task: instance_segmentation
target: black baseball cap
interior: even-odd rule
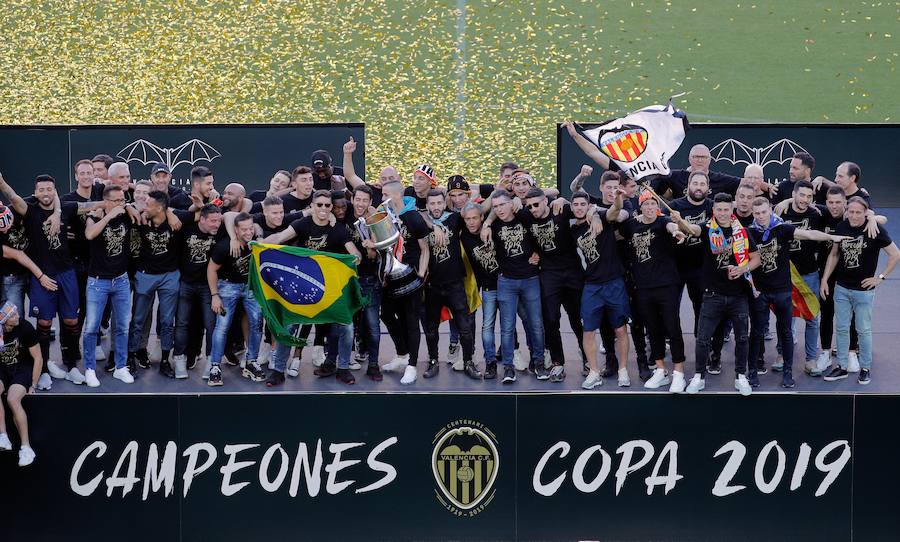
[[[312,153],[310,164],[314,168],[326,168],[332,164],[332,158],[328,152],[324,150],[317,150]]]
[[[470,190],[470,187],[464,176],[460,175],[453,175],[448,178],[448,194],[455,190],[459,190],[467,192]]]
[[[160,162],[161,163],[157,163],[152,167],[150,175],[154,175],[159,172],[164,172],[171,175],[171,171],[168,165]]]

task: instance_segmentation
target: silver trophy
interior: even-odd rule
[[[379,211],[367,218],[360,218],[357,222],[357,227],[363,237],[373,241],[379,256],[378,275],[384,285],[384,294],[390,297],[400,297],[413,293],[423,286],[423,280],[413,268],[399,260],[395,255],[396,246],[400,239],[400,233],[397,228],[394,218],[390,212]]]

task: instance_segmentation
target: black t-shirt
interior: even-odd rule
[[[520,218],[521,213],[514,216],[508,223],[497,218],[490,226],[501,276],[512,279],[527,279],[538,275],[540,266],[529,263],[532,254],[536,252],[536,243],[533,238],[526,223]]]
[[[768,240],[763,242],[763,232],[747,227],[747,231],[755,242],[760,258],[760,266],[753,272],[754,284],[759,291],[765,293],[776,293],[792,290],[790,267],[790,245],[794,240],[796,226],[784,223],[771,230]]]
[[[499,267],[494,246],[486,244],[481,240],[479,233],[472,234],[464,227],[460,234],[460,238],[469,260],[476,278],[476,282],[480,288],[491,290],[497,290],[497,280],[499,273]]]
[[[170,185],[167,191],[169,198],[168,206],[173,209],[182,210],[187,210],[193,203],[188,193],[182,188]]]
[[[844,220],[843,212],[837,217],[833,217],[826,207],[823,211],[821,226],[824,232],[828,234],[835,234],[836,227]],[[824,272],[828,257],[832,249],[833,243],[831,240],[818,243],[818,253],[817,257],[818,263],[818,267],[820,275]]]
[[[129,244],[132,227],[132,221],[126,212],[109,221],[99,235],[89,241],[90,259],[87,273],[91,276],[103,279],[111,279],[119,276],[127,272],[129,261]],[[88,223],[95,223],[101,220],[88,215]]]
[[[646,289],[669,285],[678,284],[680,280],[675,259],[675,240],[667,230],[667,225],[673,222],[667,217],[658,217],[652,224],[646,224],[635,218],[630,219],[620,225],[619,232],[626,240],[628,257],[630,261],[630,268],[637,289]]]
[[[570,221],[575,218],[569,205],[565,205],[561,214],[555,216],[551,210],[545,218],[534,218],[530,211],[523,209],[516,214],[529,228],[541,256],[540,267],[542,272],[564,272],[576,269],[580,266],[574,239],[571,232]]]
[[[87,265],[91,257],[90,250],[90,245],[85,236],[85,227],[88,214],[80,214],[70,225],[69,247],[72,258],[86,265]],[[102,193],[105,187],[102,183],[93,183],[90,196],[87,198],[82,196],[76,191],[60,196],[60,200],[64,202],[71,202],[82,203],[102,200]]]
[[[861,187],[857,187],[857,191],[855,193],[848,195],[844,194],[848,201],[851,197],[859,197],[863,199],[869,205],[870,209],[875,209],[871,202],[871,197],[867,190]]]
[[[251,201],[255,203],[258,202],[262,202],[266,198],[268,193],[267,190],[257,190],[252,192],[247,196]]]
[[[592,234],[590,220],[572,227],[572,233],[576,243],[584,272],[584,282],[599,284],[624,276],[624,269],[617,244],[615,233],[621,225],[617,222],[611,223],[607,221],[605,213],[601,212],[599,216],[603,225],[603,231],[598,235]]]
[[[244,245],[241,249],[240,254],[236,259],[230,254],[230,239],[226,237],[218,241],[212,249],[209,256],[210,260],[221,266],[217,272],[217,279],[233,283],[242,284],[247,284],[252,253],[249,244]]]
[[[463,221],[459,213],[453,212],[448,215],[440,225],[435,224],[434,229],[443,227],[445,236],[445,244],[439,246],[435,245],[433,232],[427,236],[430,250],[429,273],[429,283],[440,285],[463,280],[466,274],[462,254],[462,248],[460,242],[460,233],[463,227]]]
[[[732,228],[728,227],[721,228],[725,240],[727,244],[720,253],[716,254],[712,252],[709,234],[710,229],[706,223],[700,225],[703,255],[703,283],[707,291],[711,291],[723,295],[747,295],[750,291],[749,283],[743,276],[729,281],[727,267],[737,264],[731,243]],[[748,253],[754,253],[757,249],[752,237],[748,233],[749,249]]]
[[[651,181],[651,188],[659,194],[662,195],[667,189],[671,189],[673,198],[679,198],[686,195],[690,171],[681,169],[681,170],[672,170],[669,176],[661,176],[657,177]],[[714,171],[708,172],[710,193],[711,197],[722,192],[728,193],[734,196],[742,178]]]
[[[804,241],[792,240],[790,244],[790,257],[801,276],[817,271],[818,267],[817,256],[819,249],[817,241]],[[790,205],[781,216],[785,223],[794,226],[798,229],[807,230],[822,230],[823,213],[828,214],[827,208],[820,209],[812,205],[802,213],[794,210]]]
[[[216,233],[206,233],[201,230],[198,222],[194,220],[193,213],[186,213],[184,217],[181,211],[176,211],[176,215],[181,220],[183,225],[177,236],[180,255],[179,267],[181,281],[192,284],[207,284],[207,269],[210,251],[220,239],[226,236],[224,225],[220,226]]]
[[[368,250],[362,246],[362,237],[356,223],[358,219],[355,215],[351,205],[345,216],[344,222],[348,232],[350,241],[353,242],[362,257],[360,262],[357,267],[358,276],[375,276],[377,271],[377,259],[373,260],[368,257]]]
[[[267,237],[275,233],[278,233],[285,230],[294,221],[303,218],[302,212],[293,213],[284,215],[280,225],[273,227],[269,226],[265,218],[264,214],[260,212],[252,215],[253,223],[259,225],[263,233],[263,237]]]
[[[285,215],[286,215],[296,212],[302,211],[311,206],[312,202],[312,193],[309,197],[301,199],[296,197],[292,192],[281,197]],[[253,205],[251,209],[251,213],[262,213],[262,206],[261,201]]]
[[[842,241],[839,248],[839,261],[835,270],[836,283],[846,288],[854,290],[865,290],[860,283],[865,279],[876,276],[879,254],[880,250],[890,245],[893,241],[885,229],[880,227],[878,236],[874,239],[869,238],[865,232],[865,225],[858,227],[853,227],[845,220],[838,224],[835,231],[835,235],[848,236],[854,239]]]
[[[704,240],[699,237],[688,236],[684,243],[677,248],[676,255],[676,260],[679,270],[695,270],[701,267],[704,256]],[[707,223],[713,216],[712,210],[713,206],[712,201],[706,198],[701,205],[693,205],[686,196],[672,201],[670,205],[673,209],[679,212],[686,222],[696,225]]]
[[[10,367],[17,366],[21,369],[33,369],[34,361],[29,349],[38,344],[36,331],[30,322],[27,321],[24,317],[20,317],[19,324],[10,330],[4,330],[3,337],[3,343],[4,347],[0,354],[0,366]]]
[[[741,225],[747,228],[754,222],[754,218],[752,213],[746,216],[742,216],[735,211],[735,216],[736,216]]]
[[[771,198],[771,202],[773,206],[786,199],[793,197],[793,190],[795,182],[789,179],[787,179],[777,184],[777,195]],[[824,184],[820,189],[814,191],[814,203],[824,205],[827,197],[827,189]]]
[[[349,234],[344,224],[338,223],[334,226],[327,224],[323,226],[316,224],[312,217],[306,217],[293,221],[290,226],[296,234],[295,242],[296,246],[314,250],[343,254],[348,253],[345,245],[349,240]]]
[[[176,235],[165,218],[160,225],[156,226],[151,223],[140,225],[136,228],[140,237],[140,243],[139,258],[137,262],[137,270],[149,274],[160,274],[178,270],[179,265]]]
[[[30,240],[28,254],[33,261],[40,267],[41,271],[49,275],[54,275],[73,268],[73,263],[70,252],[68,236],[71,224],[79,219],[77,215],[77,203],[64,201],[61,205],[61,221],[59,233],[52,237],[48,235],[49,225],[44,223],[54,211],[42,209],[38,204],[28,204],[28,209],[25,218],[26,230]]]
[[[419,197],[412,186],[410,186],[405,188],[403,196],[415,197],[415,201],[416,209],[423,212],[427,211],[426,202],[427,204],[427,197]]]
[[[25,223],[24,217],[14,212],[14,219],[13,224],[9,230],[4,233],[0,233],[0,246],[7,246],[28,253],[29,239]],[[30,273],[16,261],[0,257],[0,272],[4,276],[15,276]]]
[[[431,228],[417,211],[407,211],[400,216],[400,234],[403,239],[404,247],[402,262],[418,270],[419,261],[421,254],[421,249],[417,240],[426,238],[430,234]]]
[[[366,185],[373,191],[371,206],[376,208],[382,203],[383,199],[383,195],[382,188],[371,184]],[[350,201],[350,206],[352,206],[352,201]]]

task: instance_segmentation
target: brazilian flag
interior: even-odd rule
[[[290,334],[289,327],[294,324],[327,323],[350,324],[354,314],[367,303],[361,293],[354,258],[348,254],[338,254],[295,247],[251,242],[252,256],[249,278],[251,287],[269,328],[279,343],[304,346],[303,340]]]

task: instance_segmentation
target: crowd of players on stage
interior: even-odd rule
[[[156,163],[148,180],[133,181],[128,165],[102,154],[74,163],[75,190],[61,196],[49,174],[36,176],[33,194],[20,195],[0,176],[2,263],[0,386],[21,436],[20,465],[33,462],[22,399],[27,394],[51,387],[55,378],[97,388],[104,372],[127,384],[154,365],[163,376],[181,380],[198,370],[210,386],[223,386],[227,372],[276,388],[299,373],[302,350],[273,341],[248,283],[252,240],[355,255],[362,292],[370,300],[349,325],[316,325],[310,356],[315,375],[353,385],[356,370],[379,382],[386,371],[399,374],[401,384],[413,384],[419,376],[419,346],[423,332],[428,350],[422,378],[436,377],[443,363],[473,379],[498,379],[510,385],[525,371],[541,381],[564,382],[566,359],[581,358],[582,388],[593,389],[614,376],[619,387],[631,386],[630,349],[635,349],[636,373],[645,388],[694,393],[704,390],[706,376],[721,374],[723,343],[734,340],[734,389],[747,396],[769,370],[780,373],[782,387],[793,388],[795,324],[804,325],[804,372],[833,382],[854,373],[860,385],[872,380],[872,310],[875,292],[900,259],[900,253],[875,212],[857,163],[843,162],[830,179],[813,175],[815,158],[801,151],[790,162],[787,181],[768,184],[759,165],[749,165],[741,178],[709,170],[711,155],[703,144],[690,149],[690,167],[640,185],[620,172],[610,160],[566,123],[570,136],[604,170],[598,185],[589,182],[593,167],[583,166],[566,201],[553,189],[540,189],[529,172],[510,162],[501,165],[497,184],[474,185],[458,174],[441,183],[429,165],[418,166],[406,187],[398,170],[385,166],[376,182],[366,183],[354,172],[352,139],[343,146],[343,168],[335,168],[327,151],[316,151],[308,164],[274,174],[267,189],[247,194],[240,183],[229,183],[219,193],[210,167],[193,167],[189,189],[174,186],[168,166]],[[358,221],[388,209],[403,239],[402,261],[424,278],[424,287],[405,295],[386,295],[377,265],[381,255]],[[687,379],[679,306],[685,289],[692,303],[696,343],[693,378]],[[802,303],[821,303],[817,316],[795,319],[791,268],[809,286]],[[480,295],[482,360],[475,360],[476,320],[466,270],[471,269]],[[379,365],[380,323],[384,322],[398,355]],[[563,308],[580,349],[565,352],[559,329]],[[444,308],[451,314],[449,351],[442,357],[437,341]],[[162,359],[151,363],[147,345],[154,319]],[[777,356],[768,367],[763,354],[766,342],[775,338]],[[12,449],[0,409],[0,450]],[[99,345],[102,333],[109,335],[109,353]],[[49,356],[58,335],[60,360]],[[886,267],[878,271],[879,252],[887,254]],[[769,328],[769,312],[775,313],[774,337]],[[294,330],[308,339],[311,325]],[[521,320],[525,337],[517,337],[517,319]],[[494,339],[498,312],[501,340]]]

